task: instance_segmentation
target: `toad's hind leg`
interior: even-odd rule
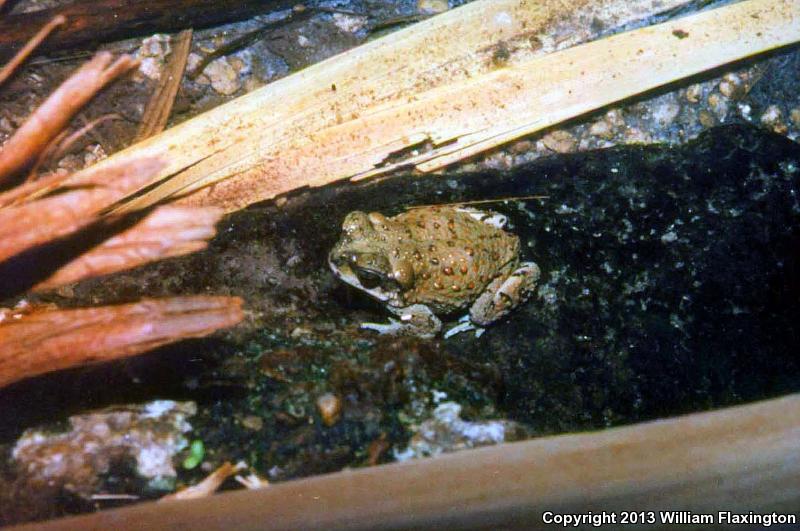
[[[428,307],[420,304],[417,304],[402,308],[388,308],[399,317],[399,320],[391,319],[388,324],[371,323],[362,323],[360,328],[373,330],[385,335],[407,335],[425,338],[430,338],[435,337],[441,329],[442,323]]]
[[[507,277],[499,277],[493,280],[470,308],[470,319],[478,325],[485,326],[499,319],[507,314],[515,307],[526,300],[533,290],[540,275],[540,268],[534,262],[524,262]]]

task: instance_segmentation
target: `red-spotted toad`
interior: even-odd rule
[[[347,283],[366,292],[383,303],[399,320],[391,319],[389,324],[364,323],[362,327],[390,334],[406,334],[432,338],[441,330],[442,324],[437,315],[445,315],[469,308],[469,313],[460,320],[460,324],[447,332],[444,337],[463,331],[483,327],[502,317],[528,297],[535,286],[540,274],[536,263],[519,261],[519,238],[503,230],[506,220],[502,215],[483,212],[475,209],[443,206],[416,208],[392,217],[387,217],[379,213],[352,212],[344,219],[341,238],[329,254],[329,264],[335,275]]]

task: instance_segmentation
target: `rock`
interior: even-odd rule
[[[231,95],[238,91],[241,87],[241,82],[236,71],[225,57],[214,60],[206,66],[203,73],[209,80],[214,90],[223,95]]]
[[[170,43],[170,39],[168,35],[157,34],[143,39],[142,43],[135,55],[141,60],[138,72],[147,77],[156,80],[160,78],[166,59],[171,50]]]
[[[724,121],[728,113],[729,107],[727,100],[723,98],[719,93],[713,93],[708,96],[708,104],[711,110],[716,116],[720,121]]]
[[[547,149],[559,153],[567,153],[575,150],[577,141],[573,135],[566,131],[561,130],[557,130],[549,133],[542,138],[542,142]]]
[[[724,76],[719,85],[719,91],[726,97],[730,99],[737,99],[742,97],[746,92],[746,85],[740,76],[734,73],[729,73]]]
[[[368,21],[368,17],[339,13],[334,13],[332,19],[335,25],[341,30],[347,33],[355,34],[366,28]]]
[[[693,103],[698,103],[702,95],[702,84],[693,84],[686,89],[685,97],[688,102]]]
[[[795,108],[790,111],[790,118],[795,127],[799,127],[800,129],[800,108]]]
[[[709,112],[705,110],[701,110],[698,114],[698,119],[701,125],[707,129],[717,125],[717,121],[714,115]]]
[[[602,427],[728,404],[733,396],[755,400],[765,388],[800,389],[800,362],[796,359],[800,293],[793,277],[796,243],[800,235],[800,207],[791,191],[800,186],[800,146],[785,138],[749,126],[724,126],[702,133],[696,140],[678,147],[632,146],[543,158],[513,170],[415,177],[411,188],[407,176],[328,190],[263,214],[279,227],[292,227],[294,241],[308,242],[304,262],[324,267],[327,253],[338,236],[335,229],[347,212],[361,208],[385,212],[402,205],[465,202],[539,195],[546,198],[491,203],[490,208],[508,216],[513,232],[520,237],[524,260],[535,260],[542,269],[541,294],[493,325],[478,339],[466,336],[433,343],[431,356],[480,361],[498,369],[503,386],[503,416],[553,432]],[[339,289],[331,295],[335,304],[324,313],[337,316],[337,330],[354,330],[362,321],[386,321],[382,308],[354,302],[354,293]],[[456,190],[447,185],[450,178],[459,180]],[[747,369],[748,379],[735,376]],[[375,337],[359,333],[357,339]]]
[[[134,460],[138,475],[149,481],[152,488],[170,488],[177,475],[172,462],[174,456],[189,445],[183,434],[193,429],[186,419],[196,413],[195,403],[160,400],[141,405],[122,406],[69,417],[70,431],[54,433],[34,429],[26,431],[14,445],[12,458],[21,474],[34,484],[59,485],[86,498],[94,493],[101,482],[101,477],[109,472],[114,464],[121,464],[127,459]]]
[[[454,402],[444,402],[434,410],[431,418],[423,422],[417,429],[405,450],[395,453],[396,460],[403,461],[416,458],[435,456],[465,449],[519,440],[525,438],[529,431],[526,427],[516,422],[508,420],[493,420],[470,422],[460,418],[462,406]]]
[[[436,14],[444,12],[449,9],[448,0],[417,0],[417,12],[424,14]]]
[[[342,405],[341,399],[333,393],[325,393],[317,398],[316,403],[317,409],[325,425],[329,427],[335,425],[338,421],[341,415]]]
[[[614,132],[610,124],[605,120],[598,120],[591,125],[589,129],[589,133],[591,135],[609,140],[614,137]]]
[[[638,128],[634,127],[630,127],[625,130],[625,142],[629,144],[646,144],[652,142],[652,138],[649,134],[642,130]]]
[[[680,106],[672,97],[660,103],[653,108],[652,113],[654,119],[659,127],[668,127],[675,121],[681,110]]]
[[[782,113],[780,108],[776,105],[770,105],[765,109],[760,118],[761,123],[777,133],[784,134],[788,129],[782,120]]]
[[[261,431],[263,427],[264,423],[262,418],[254,415],[249,415],[241,419],[242,425],[247,429],[253,431]]]

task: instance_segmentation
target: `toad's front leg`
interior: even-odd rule
[[[470,320],[477,325],[485,326],[499,319],[507,314],[514,308],[526,300],[533,291],[540,276],[540,269],[534,262],[524,262],[506,277],[498,277],[491,282],[470,308]]]
[[[398,316],[398,319],[390,319],[388,324],[370,323],[362,323],[361,328],[377,331],[381,334],[396,335],[407,335],[425,338],[433,338],[438,334],[442,327],[442,323],[427,306],[419,304],[415,304],[410,306],[401,308],[396,308],[388,307],[391,312]]]

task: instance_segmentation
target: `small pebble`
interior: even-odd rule
[[[340,13],[335,13],[332,18],[335,25],[344,32],[353,34],[363,29],[368,23],[369,19],[367,17],[347,15]]]
[[[15,128],[9,119],[3,116],[0,120],[0,130],[4,133],[9,134],[14,132]]]
[[[705,128],[709,128],[713,127],[717,124],[717,120],[712,114],[705,110],[699,112],[698,116],[700,124]]]
[[[568,153],[574,151],[577,141],[573,135],[563,130],[556,130],[545,135],[542,139],[542,141],[546,148],[557,153]]]
[[[795,108],[790,111],[790,118],[792,122],[796,127],[800,127],[800,108]]]
[[[681,109],[680,105],[679,105],[673,101],[667,101],[655,107],[652,112],[653,117],[660,127],[668,127],[673,123],[679,114]]]
[[[530,140],[521,140],[512,144],[509,149],[512,153],[519,154],[523,154],[528,152],[533,149],[534,145]]]
[[[737,99],[742,97],[745,92],[745,85],[742,79],[736,74],[730,73],[725,75],[719,85],[720,92],[726,97],[730,99]]]
[[[209,79],[213,89],[217,92],[223,95],[231,95],[238,91],[241,87],[241,83],[238,74],[231,64],[224,57],[211,62],[202,73]]]
[[[247,429],[254,431],[260,431],[263,427],[263,418],[253,415],[248,415],[241,420],[241,424]]]
[[[424,14],[436,14],[441,13],[449,9],[448,0],[417,0],[417,12]]]
[[[610,109],[605,115],[605,120],[613,127],[622,127],[626,125],[623,115],[620,109]]]
[[[611,140],[614,136],[614,133],[612,127],[607,121],[603,120],[598,120],[591,125],[589,129],[589,134],[593,136]]]
[[[293,329],[290,334],[291,337],[296,339],[302,336],[312,335],[313,334],[312,330],[304,327],[298,326]],[[292,264],[286,264],[291,267]]]
[[[325,393],[317,398],[316,405],[324,424],[329,427],[334,425],[340,418],[342,406],[341,399],[333,393]]]
[[[728,110],[728,102],[718,93],[713,93],[708,96],[708,103],[711,109],[719,120],[723,120],[727,116]]]
[[[629,144],[647,144],[652,143],[652,137],[647,133],[635,127],[632,127],[625,130],[625,142]]]
[[[779,107],[773,104],[767,107],[760,117],[760,120],[762,124],[770,128],[776,133],[785,134],[788,129],[782,120],[782,113]]]
[[[699,84],[693,84],[687,88],[685,96],[687,101],[691,103],[696,103],[699,101],[702,94],[702,86]]]

